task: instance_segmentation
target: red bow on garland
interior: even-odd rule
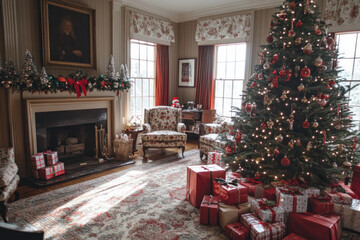
[[[81,91],[82,91],[86,97],[87,93],[86,87],[88,83],[87,79],[83,78],[81,80],[77,81],[75,81],[69,77],[68,77],[67,81],[69,84],[70,85],[74,85],[74,86],[77,96],[78,99],[81,96]],[[81,89],[81,90],[80,92],[80,87]]]

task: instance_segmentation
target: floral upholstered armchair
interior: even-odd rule
[[[182,119],[182,114],[181,109],[165,106],[160,106],[148,109],[145,109],[144,126],[144,132],[141,137],[143,150],[145,157],[146,149],[151,148],[182,148],[182,155],[184,158],[184,152],[187,139],[187,135],[185,133],[186,128],[185,124],[181,123]]]

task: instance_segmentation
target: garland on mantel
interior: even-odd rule
[[[27,49],[24,56],[25,60],[20,75],[17,71],[15,66],[12,61],[5,62],[5,68],[2,67],[0,62],[0,88],[3,87],[7,89],[11,89],[19,92],[24,91],[28,91],[32,93],[54,93],[67,91],[76,93],[78,98],[82,95],[86,96],[88,91],[92,91],[95,89],[99,91],[116,91],[118,96],[120,91],[129,91],[131,84],[127,66],[122,64],[120,68],[120,74],[115,72],[114,63],[114,59],[111,55],[106,72],[107,73],[96,76],[89,76],[84,72],[79,70],[66,76],[60,75],[56,77],[52,75],[47,75],[45,68],[43,66],[41,73],[39,74],[33,61],[31,53]]]

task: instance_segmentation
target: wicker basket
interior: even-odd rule
[[[128,161],[129,157],[130,154],[132,153],[133,139],[129,139],[125,141],[123,140],[115,139],[113,143],[114,152],[116,160],[124,161]]]

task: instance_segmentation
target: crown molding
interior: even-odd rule
[[[224,14],[232,12],[248,10],[257,10],[271,8],[280,6],[283,2],[283,0],[264,0],[260,1],[246,0],[245,2],[223,5],[219,7],[204,8],[200,10],[195,10],[188,13],[182,14],[174,13],[160,7],[149,4],[140,4],[133,0],[121,0],[122,5],[131,7],[163,17],[172,21],[176,23],[190,21],[195,20],[199,18],[216,15]]]

